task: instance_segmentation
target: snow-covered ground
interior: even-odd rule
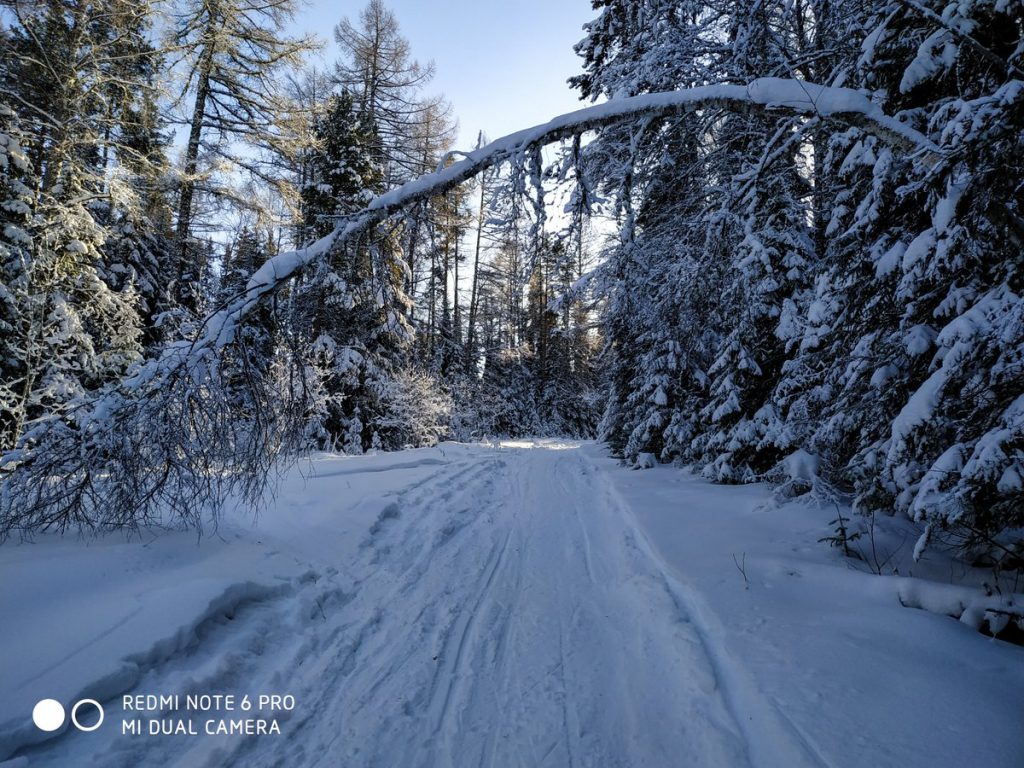
[[[676,468],[628,471],[590,443],[508,440],[494,445],[455,445],[362,458],[322,457],[292,473],[256,524],[248,510],[235,510],[212,535],[148,532],[141,540],[49,538],[0,546],[0,762],[4,766],[695,766],[974,766],[1019,768],[1024,754],[1024,649],[988,639],[953,619],[900,605],[958,599],[963,588],[868,573],[820,543],[833,513],[802,504],[770,505],[766,488],[712,486]],[[43,698],[100,700],[105,720],[94,732],[38,730],[31,721],[32,706]],[[185,706],[186,694],[292,695],[293,709],[195,711]],[[207,722],[274,721],[281,732],[261,735],[205,735]],[[181,696],[148,712],[125,711],[124,694]],[[197,729],[198,735],[148,735],[149,721]],[[935,579],[948,565],[937,560],[918,568]],[[900,554],[881,569],[887,574],[907,559]],[[121,733],[138,718],[144,734]]]

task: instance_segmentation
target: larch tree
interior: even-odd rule
[[[413,58],[408,40],[402,35],[397,17],[379,0],[369,0],[356,24],[345,17],[335,28],[335,38],[342,56],[335,66],[335,82],[355,96],[358,108],[377,129],[376,159],[385,169],[385,185],[392,186],[422,172],[420,143],[416,139],[426,121],[435,121],[434,134],[442,133],[437,123],[439,110],[445,112],[440,99],[424,99],[421,92],[434,76],[434,63],[422,65]]]
[[[977,0],[938,12],[939,3],[883,0],[840,10],[823,0],[734,3],[599,0],[582,52],[585,72],[575,81],[586,97],[607,101],[498,140],[458,158],[434,157],[419,144],[386,141],[378,69],[347,68],[360,77],[341,121],[344,135],[357,117],[381,133],[369,137],[380,159],[381,195],[342,206],[327,180],[320,240],[270,257],[193,334],[94,394],[85,389],[74,420],[42,419],[11,455],[0,504],[0,527],[139,523],[168,504],[188,521],[233,490],[259,494],[274,456],[309,446],[310,402],[301,370],[317,368],[317,357],[292,356],[286,372],[244,363],[248,329],[278,297],[293,302],[305,280],[328,264],[352,284],[353,311],[367,310],[334,345],[350,362],[351,388],[338,389],[353,407],[332,439],[349,451],[414,444],[445,434],[446,387],[423,373],[409,343],[410,304],[404,289],[425,273],[410,266],[410,219],[420,215],[422,244],[440,231],[438,200],[483,171],[505,166],[487,185],[502,201],[487,212],[507,223],[477,270],[473,326],[480,339],[470,377],[482,369],[471,430],[544,430],[555,417],[550,384],[578,359],[559,347],[565,317],[556,297],[573,280],[604,300],[605,437],[627,461],[693,461],[719,481],[781,480],[789,491],[812,490],[868,513],[905,513],[921,523],[920,552],[940,534],[955,537],[995,563],[1013,563],[1022,498],[1021,322],[1019,168],[1022,32],[1006,8]],[[595,203],[616,218],[620,231],[597,270],[578,281],[547,215],[553,180],[572,178],[577,187],[570,214],[582,216]],[[61,171],[22,120],[6,119],[8,162],[3,184],[12,217],[24,216],[21,154],[46,187]],[[451,270],[435,259],[434,288],[422,310],[435,312],[431,327],[457,340],[455,302],[444,300]],[[236,390],[225,376],[224,361],[241,361],[254,380],[246,399],[266,420],[239,419]],[[323,163],[327,178],[349,161],[345,143]],[[4,248],[16,247],[26,220],[11,221]],[[414,163],[432,172],[394,187]],[[552,143],[570,151],[550,163],[541,151]],[[89,254],[101,238],[77,238]],[[408,138],[411,118],[393,123]],[[83,102],[83,115],[107,114]],[[91,153],[82,168],[103,166]],[[163,476],[140,468],[166,466]]]
[[[178,56],[173,65],[183,71],[185,80],[180,121],[189,128],[182,159],[175,230],[178,250],[175,294],[180,303],[193,309],[198,307],[197,287],[206,265],[200,263],[201,251],[194,246],[196,193],[227,196],[230,187],[215,184],[215,172],[221,168],[240,169],[272,184],[278,180],[262,171],[258,159],[250,152],[238,151],[238,142],[257,149],[273,148],[279,140],[280,118],[289,105],[283,93],[282,72],[300,62],[302,55],[313,47],[310,39],[283,37],[279,31],[293,18],[297,6],[295,0],[181,0],[174,13],[170,44]],[[236,196],[235,203],[245,204]]]

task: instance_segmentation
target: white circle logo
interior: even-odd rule
[[[75,704],[71,712],[71,720],[75,727],[84,732],[89,732],[97,730],[102,725],[105,714],[103,708],[99,702],[93,699],[82,699]],[[93,726],[84,726],[80,724],[77,718],[77,714],[80,707],[85,704],[90,704],[94,706],[99,713],[99,719]],[[61,713],[63,719],[63,710]]]
[[[65,720],[65,711],[63,705],[58,701],[54,699],[42,699],[34,707],[32,713],[32,718],[35,725],[42,731],[51,732],[55,731],[61,727]]]

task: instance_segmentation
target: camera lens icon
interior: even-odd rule
[[[83,699],[76,702],[71,710],[70,719],[75,728],[83,732],[91,732],[96,730],[102,725],[105,715],[102,705],[94,699]],[[65,710],[62,704],[54,699],[42,699],[33,707],[32,718],[36,727],[45,732],[53,732],[62,727],[66,718]],[[83,706],[85,714],[94,708],[98,714],[96,722],[90,725],[83,724],[79,718]]]

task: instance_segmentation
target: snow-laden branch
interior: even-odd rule
[[[374,199],[364,210],[338,221],[332,233],[304,248],[273,257],[252,275],[243,291],[208,317],[192,337],[170,345],[160,358],[143,363],[124,379],[81,401],[72,411],[44,418],[23,436],[17,448],[0,457],[0,539],[13,530],[63,529],[70,525],[121,527],[162,520],[170,513],[177,520],[199,524],[203,508],[216,510],[231,493],[256,504],[266,488],[275,456],[301,439],[305,392],[301,381],[282,387],[257,375],[242,375],[221,352],[234,340],[245,315],[305,267],[404,208],[437,195],[506,160],[535,157],[542,147],[592,130],[640,117],[650,120],[686,111],[711,108],[731,111],[774,110],[855,124],[906,151],[937,155],[939,151],[927,138],[885,113],[862,92],[782,79],[759,79],[745,86],[723,84],[614,100],[555,118],[550,122],[503,137],[465,155],[463,159]],[[244,388],[252,408],[240,419],[237,409],[237,387]]]
[[[659,117],[683,111],[713,107],[734,111],[773,110],[840,120],[858,126],[907,151],[938,152],[937,147],[916,130],[886,113],[864,93],[852,89],[823,86],[794,79],[762,78],[745,85],[719,84],[613,100],[557,117],[547,123],[509,134],[465,155],[463,159],[433,173],[426,174],[374,199],[364,210],[340,221],[333,232],[302,249],[283,253],[271,259],[252,275],[242,295],[208,319],[201,337],[187,347],[191,355],[198,348],[221,347],[232,340],[238,323],[259,301],[337,245],[358,236],[392,214],[412,204],[440,194],[491,167],[535,148],[638,116]]]

